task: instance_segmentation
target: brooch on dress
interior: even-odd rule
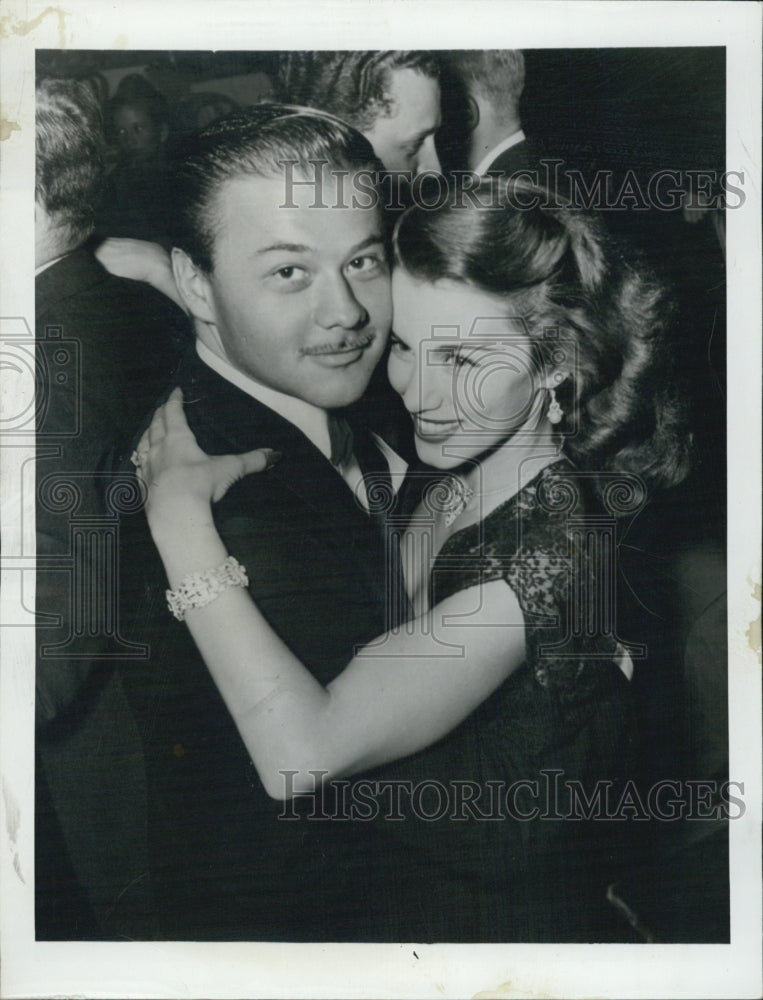
[[[450,476],[439,484],[443,491],[440,500],[441,509],[444,515],[445,526],[450,526],[461,514],[474,495],[474,491],[466,485],[462,479],[457,476]]]

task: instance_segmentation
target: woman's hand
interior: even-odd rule
[[[162,517],[176,521],[184,513],[209,516],[211,504],[220,500],[233,483],[247,475],[269,469],[280,456],[277,452],[265,448],[238,455],[211,456],[202,451],[189,427],[184,414],[182,391],[176,387],[165,404],[157,409],[149,427],[142,437],[132,457],[139,478],[146,488],[146,513],[152,527]]]
[[[188,312],[175,283],[170,256],[162,246],[151,242],[137,239],[112,237],[104,240],[95,251],[95,255],[105,269],[115,276],[148,283],[171,299],[184,311]]]

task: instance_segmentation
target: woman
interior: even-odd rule
[[[179,394],[158,411],[138,450],[141,477],[149,484],[146,512],[172,593],[268,792],[284,796],[283,772],[292,774],[291,793],[313,790],[316,767],[335,779],[403,759],[396,772],[449,799],[445,812],[420,798],[407,807],[425,822],[400,826],[400,851],[412,873],[399,909],[411,915],[411,939],[420,938],[422,913],[432,940],[575,940],[601,934],[594,922],[611,848],[595,824],[581,824],[580,797],[589,804],[595,780],[616,783],[627,771],[631,747],[628,682],[633,661],[617,637],[610,599],[614,564],[607,557],[613,511],[643,500],[642,489],[682,478],[687,452],[670,388],[662,339],[667,313],[661,289],[614,252],[596,221],[571,210],[539,207],[543,192],[513,184],[500,196],[486,184],[472,203],[456,192],[436,211],[413,207],[400,221],[395,234],[394,324],[389,379],[411,413],[419,458],[445,475],[423,498],[402,541],[407,586],[417,617],[362,649],[327,689],[318,684],[270,628],[246,592],[244,572],[226,550],[214,526],[210,508],[240,476],[264,468],[263,454],[208,458],[197,446],[185,423]]]

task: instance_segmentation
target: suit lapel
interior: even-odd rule
[[[280,487],[298,498],[301,504],[309,510],[309,520],[305,525],[305,533],[321,529],[330,533],[344,549],[374,593],[384,593],[384,549],[383,540],[343,479],[321,452],[291,423],[217,374],[201,362],[194,349],[186,358],[179,371],[179,382],[183,390],[187,417],[201,447],[210,453],[238,453],[261,447],[269,447],[281,452],[282,458],[266,475],[277,481]]]

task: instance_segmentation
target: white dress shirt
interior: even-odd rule
[[[487,153],[482,159],[473,172],[481,176],[485,174],[493,161],[503,152],[526,139],[524,132],[520,129],[503,140]]]
[[[331,462],[331,447],[328,423],[328,413],[323,409],[301,399],[281,392],[265,385],[242,372],[197,339],[196,348],[200,360],[222,377],[290,422]],[[369,509],[361,470],[354,455],[346,463],[333,466],[342,477],[364,507]],[[383,439],[374,434],[374,439],[390,468],[393,489],[397,492],[407,468],[405,461],[393,451]],[[267,447],[267,442],[263,441],[263,447]]]

